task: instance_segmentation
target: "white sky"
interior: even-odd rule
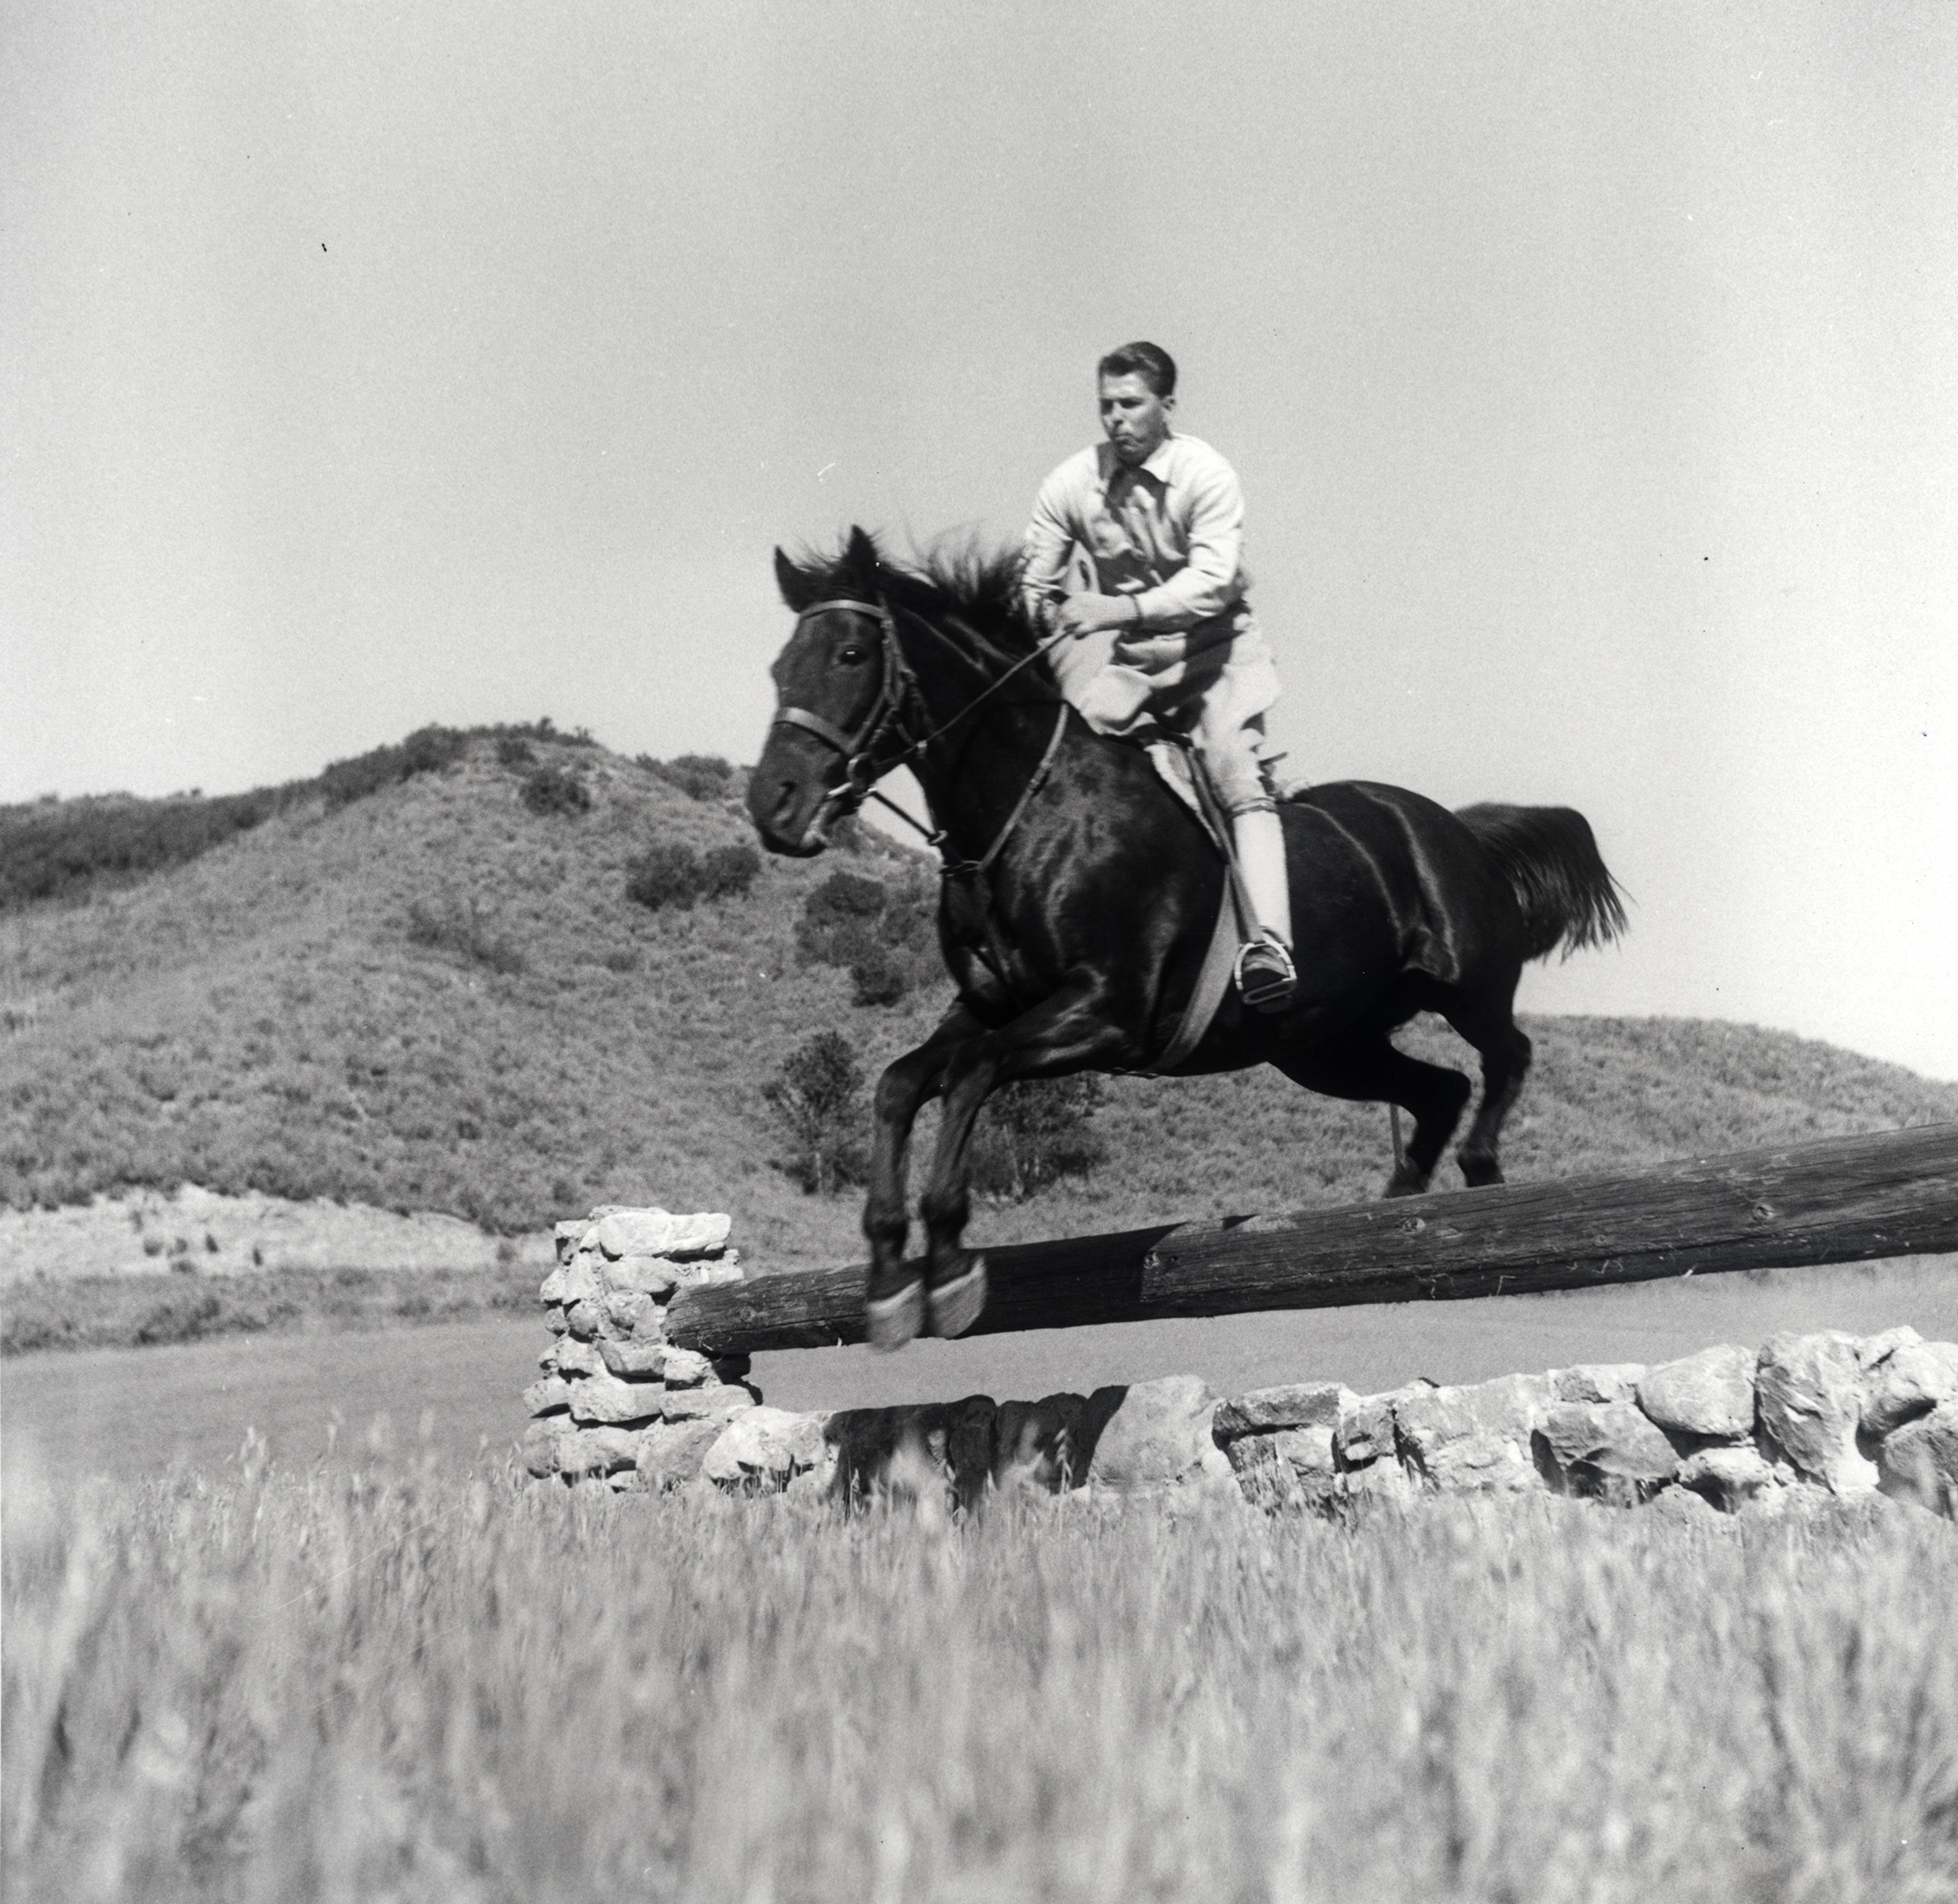
[[[862,523],[905,536],[1017,535],[1040,476],[1092,435],[1094,356],[1137,334],[1163,342],[1184,365],[1182,423],[1226,452],[1247,483],[1257,603],[1288,685],[1278,729],[1314,774],[1398,780],[1454,804],[1486,797],[1579,805],[1637,903],[1628,944],[1525,979],[1528,1008],[1701,1013],[1777,1024],[1958,1077],[1958,12],[1943,4],[1052,6],[477,4],[416,8],[15,3],[0,28],[0,795],[232,789],[297,777],[419,726],[551,716],[627,752],[757,753],[786,618],[772,600],[770,549]]]

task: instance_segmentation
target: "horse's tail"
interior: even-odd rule
[[[1566,953],[1612,941],[1624,932],[1628,923],[1617,883],[1603,862],[1588,822],[1575,809],[1484,803],[1461,809],[1456,816],[1497,864],[1513,892],[1524,920],[1526,959],[1543,958],[1562,942]]]

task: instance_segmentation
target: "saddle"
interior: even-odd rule
[[[1235,976],[1245,949],[1259,937],[1255,914],[1239,874],[1229,821],[1201,759],[1188,738],[1169,728],[1136,735],[1133,743],[1143,746],[1159,777],[1198,820],[1227,869],[1215,925],[1192,993],[1169,1044],[1138,1075],[1163,1075],[1191,1056],[1207,1031]]]

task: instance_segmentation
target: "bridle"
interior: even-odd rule
[[[811,604],[799,612],[795,626],[798,633],[805,622],[830,612],[847,612],[871,619],[879,629],[884,674],[877,695],[854,733],[848,733],[820,714],[798,707],[778,708],[774,724],[792,726],[811,733],[844,756],[844,778],[827,792],[825,806],[831,812],[852,812],[873,792],[875,781],[918,755],[925,743],[913,741],[904,728],[906,706],[918,700],[917,684],[898,641],[894,617],[887,603],[840,596]],[[898,752],[884,757],[884,744],[893,736],[903,745]]]
[[[1066,638],[1066,630],[1057,631],[1001,673],[954,714],[920,738],[914,739],[905,725],[908,711],[922,706],[916,676],[903,655],[892,610],[881,594],[876,602],[849,597],[830,598],[801,609],[795,628],[823,613],[843,611],[871,619],[879,629],[884,673],[877,695],[854,732],[848,732],[814,711],[797,707],[779,707],[774,722],[810,732],[844,757],[844,777],[827,791],[820,818],[855,812],[869,798],[889,809],[937,847],[945,837],[942,828],[929,830],[875,790],[875,782],[899,766],[916,761],[933,743],[967,717],[1018,673]],[[1062,704],[1054,735],[1038,770],[983,863],[990,867],[1049,768],[1066,724],[1066,706]],[[933,622],[921,616],[913,619],[962,658],[967,658]],[[895,752],[885,751],[892,738],[902,744]]]

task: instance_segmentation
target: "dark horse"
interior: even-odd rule
[[[906,761],[920,781],[947,860],[939,932],[958,995],[929,1039],[886,1069],[876,1090],[874,1150],[864,1227],[872,1253],[867,1299],[871,1339],[893,1347],[923,1328],[959,1334],[984,1305],[984,1266],[960,1245],[970,1208],[965,1155],[979,1111],[995,1087],[1017,1079],[1153,1069],[1175,1034],[1213,933],[1227,874],[1217,850],[1137,746],[1100,736],[1063,705],[1019,598],[1015,560],[934,559],[917,570],[893,566],[859,529],[833,563],[797,563],[776,551],[776,578],[797,625],[773,670],[781,708],[748,791],[750,815],[770,851],[811,856],[881,774]],[[1613,938],[1625,924],[1619,897],[1585,820],[1569,809],[1481,805],[1453,814],[1418,795],[1384,784],[1339,781],[1283,802],[1300,985],[1280,1014],[1251,1013],[1231,992],[1176,1076],[1270,1064],[1311,1091],[1405,1107],[1414,1127],[1385,1194],[1424,1190],[1472,1092],[1463,1074],[1404,1055],[1389,1035],[1420,1011],[1437,1012],[1480,1056],[1484,1093],[1458,1158],[1470,1186],[1499,1183],[1499,1133],[1528,1070],[1532,1047],[1511,1016],[1524,962]],[[920,1107],[935,1094],[944,1100],[937,1148],[920,1208],[928,1248],[924,1264],[905,1261],[907,1145]]]

